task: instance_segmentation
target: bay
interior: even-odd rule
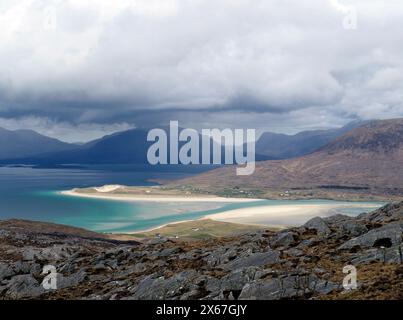
[[[149,179],[171,179],[185,177],[198,172],[200,169],[190,170],[153,171],[123,166],[116,166],[112,167],[66,168],[43,169],[24,167],[0,167],[0,219],[22,219],[57,223],[80,227],[99,232],[121,233],[148,229],[172,222],[196,219],[211,214],[235,209],[266,205],[281,205],[307,203],[319,204],[333,202],[325,200],[268,200],[246,203],[182,203],[130,202],[74,197],[60,195],[59,191],[80,187],[100,186],[105,184],[142,185],[154,185]],[[356,215],[366,210],[364,208],[345,207],[340,213]],[[368,203],[368,210],[373,209],[373,203]]]

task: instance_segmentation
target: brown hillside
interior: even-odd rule
[[[230,187],[240,186],[244,188],[293,188],[297,189],[316,188],[348,187],[360,189],[376,190],[380,192],[391,192],[395,194],[403,191],[403,118],[390,120],[375,121],[353,130],[333,141],[314,153],[302,157],[285,160],[257,162],[254,174],[249,176],[237,176],[233,166],[218,169],[193,177],[176,181],[169,186],[188,186],[205,188]]]

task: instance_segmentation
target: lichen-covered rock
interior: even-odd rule
[[[398,245],[390,248],[373,248],[353,255],[353,259],[351,261],[352,264],[357,265],[363,264],[367,264],[375,262],[402,264],[403,262],[402,250],[403,251],[402,245]]]
[[[299,297],[307,297],[315,292],[318,293],[326,294],[339,287],[335,284],[329,281],[318,279],[313,273],[308,275],[292,275],[268,280],[260,280],[249,283],[245,285],[240,294],[239,299],[244,300],[270,300],[289,299]]]
[[[358,237],[352,239],[348,241],[339,247],[339,249],[350,249],[354,247],[360,247],[364,248],[375,247],[390,247],[395,245],[399,245],[402,241],[403,224],[400,222],[385,225],[379,228],[374,229]]]
[[[10,299],[34,298],[39,296],[45,292],[44,288],[41,285],[33,276],[28,274],[26,275],[22,275],[14,276],[8,283],[6,287],[6,292],[5,296]]]
[[[293,232],[287,231],[285,232],[281,232],[273,237],[272,238],[270,242],[270,244],[273,248],[282,247],[287,247],[295,243],[297,238],[297,235]]]
[[[304,227],[307,229],[312,229],[317,231],[319,233],[317,234],[327,235],[331,233],[331,230],[323,219],[319,217],[314,217],[316,218],[313,218],[304,224]]]
[[[369,230],[368,229],[363,221],[358,220],[353,217],[348,216],[339,214],[332,216],[323,219],[327,224],[339,230],[339,236],[343,236],[347,234],[355,237],[365,233]]]
[[[232,270],[248,267],[255,266],[264,266],[273,264],[278,262],[280,258],[280,253],[275,250],[269,250],[265,252],[253,253],[247,256],[235,259],[228,263],[221,265],[223,269]]]
[[[0,262],[0,282],[4,279],[12,276],[16,273],[12,267],[11,264],[4,263]]]
[[[151,299],[155,300],[168,299],[180,296],[186,292],[193,289],[197,289],[197,286],[193,282],[194,278],[198,275],[195,271],[183,271],[167,279],[162,276],[155,278],[152,276],[147,277],[140,282],[135,290],[134,295],[130,298],[137,300],[147,300]]]

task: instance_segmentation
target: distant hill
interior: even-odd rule
[[[48,137],[31,130],[19,130],[13,131],[0,128],[0,159],[20,158],[52,152],[56,152],[75,149],[77,146],[73,144],[66,143],[53,138]]]
[[[18,158],[9,158],[0,162],[42,165],[73,164],[148,164],[147,155],[148,148],[155,142],[148,142],[147,139],[148,130],[142,129],[131,129],[129,130],[115,133],[87,143],[83,145],[74,145],[74,148],[67,151],[54,152],[44,153],[30,157]],[[257,160],[268,160],[266,156],[257,155]],[[223,146],[222,151],[222,163],[224,163],[224,156],[225,152]],[[180,147],[186,142],[180,142],[178,147]],[[212,148],[214,142],[211,142],[211,156],[212,154]],[[168,134],[170,129],[165,128]]]
[[[13,156],[6,156],[0,157],[0,163],[16,163],[40,165],[78,164],[148,164],[147,157],[147,152],[152,142],[147,142],[147,136],[148,130],[136,128],[121,132],[114,133],[92,141],[82,145],[72,144],[66,146],[68,147],[55,150],[41,150],[41,152],[29,153],[26,155],[20,153]],[[256,160],[260,161],[293,157],[310,153],[326,144],[332,137],[336,137],[341,135],[349,129],[358,125],[358,123],[352,123],[342,128],[327,130],[307,131],[294,135],[286,135],[271,133],[265,133],[259,140],[256,147]],[[30,131],[32,136],[35,136],[36,132]],[[32,143],[28,145],[31,147],[37,143]],[[222,156],[225,152],[222,148]],[[164,128],[167,132],[169,128]],[[221,162],[224,163],[224,157]]]
[[[366,123],[362,121],[356,121],[350,123],[345,126],[336,129],[320,130],[303,131],[294,135],[290,135],[267,132],[263,133],[256,144],[256,152],[273,160],[288,159],[308,154],[313,152],[322,147],[331,141],[351,130]]]
[[[314,153],[293,159],[257,162],[254,174],[250,176],[236,176],[235,167],[230,166],[213,170],[203,174],[174,182],[170,185],[191,186],[201,188],[224,188],[240,186],[247,188],[299,189],[316,188],[357,188],[382,190],[387,189],[398,193],[403,191],[403,119],[393,119],[391,120],[373,121],[352,130],[330,142]]]
[[[10,159],[6,161],[10,163],[14,162],[19,163],[41,165],[70,164],[109,164],[142,163],[146,163],[147,157],[146,157],[149,144],[146,139],[147,135],[146,131],[135,129],[125,131],[116,133],[105,136],[99,139],[94,140],[82,145],[75,145],[75,147],[66,151],[50,152],[35,156],[16,159]]]

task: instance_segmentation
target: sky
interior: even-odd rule
[[[109,133],[140,127],[152,128],[168,124],[170,120],[178,120],[181,127],[196,128],[253,128],[262,131],[293,133],[310,129],[338,127],[355,120],[403,117],[403,4],[401,0],[116,0],[0,0],[0,126],[9,129],[29,129],[70,142],[87,141]]]

